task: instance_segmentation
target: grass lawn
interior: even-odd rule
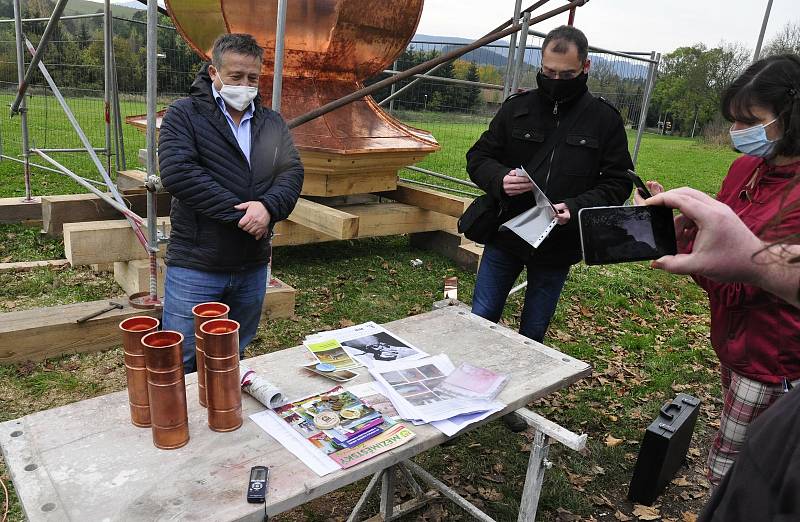
[[[709,321],[706,297],[689,279],[651,270],[644,262],[606,267],[574,266],[545,343],[592,364],[593,377],[533,405],[538,412],[572,430],[589,434],[589,454],[579,455],[556,445],[551,448],[552,469],[546,473],[539,520],[635,520],[634,507],[624,500],[641,437],[663,402],[682,390],[704,400],[687,465],[677,476],[682,479],[671,485],[656,507],[662,520],[691,520],[708,497],[700,475],[711,435],[719,421],[717,361],[708,344]],[[412,249],[404,236],[275,249],[275,275],[298,289],[296,316],[263,325],[255,342],[248,349],[248,357],[299,344],[305,335],[352,321],[387,321],[429,310],[432,302],[440,298],[444,276],[459,276],[459,298],[470,303],[475,275],[455,268],[449,260],[429,252]],[[460,437],[454,446],[431,450],[415,459],[498,520],[515,520],[530,448],[530,434],[514,435],[495,422]],[[68,356],[37,363],[0,366],[0,421],[125,388],[125,376],[121,347],[104,353]],[[728,150],[709,148],[692,140],[646,135],[641,148],[639,170],[644,179],[657,179],[669,187],[687,184],[713,194],[735,155]],[[73,301],[98,299],[121,292],[110,276],[81,268],[0,274],[0,312]],[[446,150],[426,158],[423,167],[463,178],[463,155],[485,126],[476,122],[419,121],[415,114],[408,123],[432,130]],[[62,258],[63,245],[20,225],[1,225],[0,257],[1,261]],[[279,517],[274,520],[339,521],[358,498],[361,483],[336,492]],[[5,161],[0,163],[0,196],[23,194],[19,167]],[[55,175],[35,175],[37,194],[78,192],[78,186]],[[450,503],[437,503],[425,513],[426,520],[461,520],[467,517]],[[515,329],[524,296],[515,294],[509,301],[503,321]],[[24,519],[12,487],[10,520]],[[8,474],[0,460],[0,477],[9,484]],[[410,266],[413,258],[425,260],[421,267]]]

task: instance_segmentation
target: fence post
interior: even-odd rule
[[[515,32],[510,36],[510,40],[507,61],[506,74],[504,84],[503,98],[505,99],[510,93],[513,72],[513,66],[515,58],[515,53],[517,42],[517,33]],[[521,14],[521,4],[522,0],[516,0],[513,19],[512,20],[512,26],[519,22]]]
[[[23,95],[19,108],[21,123],[22,151],[24,162],[25,201],[28,202],[32,201],[32,191],[30,177],[30,163],[29,134],[26,103]],[[21,88],[24,81],[25,72],[23,39],[20,0],[13,0],[13,5],[15,21],[17,64],[18,77],[19,87]]]
[[[635,168],[638,160],[638,154],[641,144],[642,137],[645,129],[650,100],[657,75],[657,71],[660,60],[660,54],[653,51],[650,58],[656,63],[649,63],[648,70],[647,81],[644,90],[642,104],[641,108],[636,140],[633,152],[633,163]]]

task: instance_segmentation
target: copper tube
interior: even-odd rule
[[[158,319],[147,316],[134,316],[122,321],[119,325],[122,335],[131,420],[135,426],[144,427],[150,427],[151,423],[148,395],[146,368],[144,350],[141,340],[146,334],[156,331],[160,323]]]
[[[194,317],[196,361],[198,384],[198,398],[201,406],[207,407],[207,396],[205,380],[205,353],[203,347],[203,339],[201,334],[200,327],[203,323],[212,319],[226,319],[230,310],[229,306],[223,303],[213,302],[200,303],[191,309]]]
[[[183,334],[172,331],[161,331],[147,334],[142,339],[146,361],[148,390],[150,401],[150,410],[154,445],[161,449],[174,449],[184,446],[189,440],[188,415],[182,357]]]
[[[227,319],[216,319],[205,322],[200,328],[204,339],[208,418],[208,426],[215,431],[232,431],[238,429],[242,424],[242,411],[241,388],[239,370],[239,322]]]

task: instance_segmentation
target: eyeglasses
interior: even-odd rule
[[[567,80],[575,78],[581,74],[582,70],[574,71],[575,70],[559,71],[555,71],[544,67],[540,67],[539,72],[547,78],[552,79],[560,79]]]

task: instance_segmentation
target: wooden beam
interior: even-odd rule
[[[386,191],[395,189],[397,185],[397,170],[377,172],[344,174],[331,174],[310,172],[306,171],[301,195],[328,197]]]
[[[442,192],[405,182],[398,182],[396,190],[385,192],[381,194],[390,199],[450,216],[460,218],[467,207],[472,201],[472,199],[452,195]]]
[[[262,309],[262,320],[266,319],[287,318],[294,316],[295,304],[296,290],[290,286],[274,277],[267,289]]]
[[[64,223],[70,223],[118,219],[122,217],[119,211],[115,209],[99,197],[93,194],[83,194],[48,196],[42,196],[42,228],[49,236],[62,236]],[[123,196],[127,206],[140,216],[146,217],[147,209],[147,194],[135,194]],[[157,206],[157,215],[161,217],[169,216],[171,201],[171,196],[167,193],[159,193],[156,200]]]
[[[65,223],[63,227],[65,256],[73,266],[108,263],[146,258],[147,254],[137,239],[131,227],[126,220],[109,220],[78,223]],[[164,224],[169,232],[169,218],[158,218],[157,222],[160,229]],[[159,257],[163,257],[166,247],[163,243],[159,248]]]
[[[452,260],[459,266],[468,271],[477,272],[482,254],[483,248],[464,238],[460,235],[441,231],[410,234],[410,245],[413,247],[432,251],[444,256]]]
[[[0,314],[0,364],[14,363],[29,360],[38,360],[70,353],[92,352],[106,349],[120,345],[119,322],[135,315],[157,315],[154,311],[133,309],[127,302],[127,298],[123,296],[110,299],[13,312]],[[111,311],[80,324],[76,323],[76,319],[107,307],[110,300],[124,305],[124,309]]]
[[[145,258],[145,253],[127,222],[123,220],[69,223],[64,225],[64,241],[66,257],[73,266],[131,260]],[[355,238],[372,237],[441,230],[456,233],[457,218],[400,203],[375,203],[343,206],[338,209],[358,218],[358,232]],[[337,240],[337,238],[289,220],[276,223],[273,246],[297,245]],[[169,218],[158,218],[159,228],[164,224],[169,233]],[[163,257],[166,247],[161,244],[159,256]]]
[[[357,237],[359,229],[359,220],[358,216],[315,202],[300,198],[289,218],[292,222],[312,229],[337,239],[349,239]]]
[[[359,216],[359,238],[383,236],[440,230],[455,232],[457,228],[457,219],[453,217],[401,203],[380,203],[376,204],[359,205],[343,207],[347,212]]]
[[[117,188],[120,190],[127,190],[140,189],[144,188],[147,175],[145,171],[133,169],[131,170],[119,171],[117,175]]]
[[[118,262],[113,263],[113,271],[115,280],[127,295],[131,295],[140,292],[149,291],[150,271],[149,259],[139,259],[137,260]],[[164,281],[166,266],[163,259],[157,259],[157,289],[158,295],[164,295]]]
[[[42,267],[60,268],[69,265],[68,259],[60,259],[58,260],[52,260],[34,261],[20,262],[0,263],[0,273],[17,272],[23,272]]]
[[[25,202],[21,195],[16,197],[0,198],[0,223],[7,224],[28,223],[42,221],[41,203],[39,198],[33,198],[31,202]]]
[[[81,353],[101,351],[118,346],[122,343],[118,325],[124,319],[137,315],[160,316],[160,312],[131,308],[126,296],[110,299],[13,312],[0,314],[0,364],[8,364],[31,360],[40,360],[72,353]],[[271,319],[291,317],[294,313],[296,290],[276,279],[276,285],[268,288],[262,311],[262,317]],[[114,310],[80,324],[75,322],[78,318],[107,307],[110,300],[124,305],[123,310]]]

